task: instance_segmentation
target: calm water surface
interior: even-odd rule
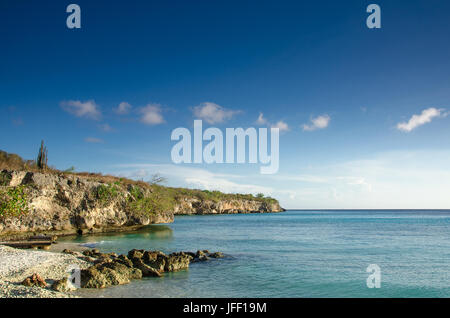
[[[228,256],[224,259],[191,264],[189,271],[165,274],[163,278],[147,278],[125,285],[99,290],[80,290],[77,294],[90,297],[450,297],[450,211],[386,211],[292,211],[276,214],[252,214],[197,216],[177,216],[174,223],[166,225],[154,225],[133,233],[72,238],[67,240],[94,246],[104,252],[125,253],[131,249],[161,250],[168,253],[176,251],[194,251],[200,249],[223,252]],[[368,264],[377,264],[381,269],[381,289],[369,289],[366,285]]]

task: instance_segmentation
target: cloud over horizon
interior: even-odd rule
[[[141,122],[148,125],[156,125],[164,123],[165,121],[162,115],[162,110],[160,105],[158,104],[148,104],[148,105],[140,109],[139,112],[141,115]]]
[[[227,109],[217,104],[210,102],[205,102],[193,108],[193,112],[196,117],[200,119],[205,120],[207,123],[212,124],[221,123],[232,118],[236,114],[242,112],[238,110],[233,110]]]
[[[268,121],[264,118],[263,113],[260,113],[256,122],[259,125],[265,125],[267,122]]]
[[[320,129],[324,129],[328,126],[331,119],[329,115],[325,114],[311,119],[311,124],[304,124],[302,127],[304,131],[312,131]]]
[[[285,122],[282,120],[280,120],[274,124],[269,123],[269,122],[264,116],[262,112],[261,111],[256,121],[256,124],[259,125],[267,125],[272,128],[278,128],[280,132],[289,131],[289,125]]]
[[[98,106],[94,100],[90,100],[83,102],[76,100],[71,100],[67,101],[62,101],[60,104],[61,108],[67,112],[78,117],[84,117],[90,119],[99,120],[101,117],[101,113]]]
[[[121,102],[118,106],[117,108],[114,108],[114,112],[120,115],[123,115],[128,114],[132,107],[129,103],[125,102]]]
[[[415,114],[410,118],[408,122],[401,122],[397,124],[397,129],[404,132],[410,132],[415,129],[423,125],[431,122],[433,118],[446,116],[443,113],[444,109],[437,109],[433,107],[421,111],[423,112],[419,115]]]
[[[281,132],[290,130],[289,129],[289,127],[287,123],[281,120],[276,123],[272,125],[271,124],[271,128],[278,128],[280,131]]]

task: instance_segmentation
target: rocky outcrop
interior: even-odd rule
[[[154,223],[168,223],[173,222],[173,213],[170,211],[159,213],[138,214],[129,209],[130,191],[119,186],[89,180],[78,176],[49,174],[17,171],[3,171],[2,174],[8,176],[8,183],[3,186],[23,186],[29,202],[29,212],[19,217],[13,217],[0,219],[0,236],[23,237],[23,234],[43,233],[60,235],[93,233],[100,232],[128,230]],[[98,191],[106,188],[108,192],[109,187],[113,187],[118,191],[104,194]]]
[[[37,274],[33,274],[25,279],[22,283],[22,285],[29,287],[38,287],[45,288],[47,285],[45,281],[41,276]]]
[[[281,207],[278,202],[271,203],[262,201],[252,200],[226,199],[218,201],[206,200],[201,200],[197,198],[186,197],[179,200],[179,201],[174,210],[174,214],[183,215],[188,215],[197,214],[201,215],[206,214],[226,214],[249,213],[266,213],[281,212],[285,210]]]
[[[60,280],[56,280],[51,286],[51,289],[58,292],[63,292],[63,293],[72,291],[76,290],[76,287],[70,282],[68,278],[64,278]]]
[[[284,211],[275,200],[269,201],[250,199],[226,199],[214,200],[202,199],[182,193],[178,194],[175,189],[170,205],[164,205],[161,211],[153,211],[152,207],[153,199],[146,201],[153,193],[152,187],[148,187],[127,183],[122,183],[118,178],[108,183],[101,179],[66,173],[48,173],[2,170],[0,174],[0,191],[14,187],[22,187],[27,197],[28,212],[18,217],[2,217],[0,212],[0,237],[7,239],[18,239],[41,233],[56,235],[86,234],[102,232],[126,231],[151,224],[173,222],[174,215],[185,214],[253,213],[277,212]]]
[[[191,261],[195,262],[207,260],[211,258],[220,258],[225,256],[219,252],[208,254],[203,253],[206,251],[198,251],[197,253],[187,252],[180,252],[167,255],[160,251],[131,250],[127,255],[103,254],[95,250],[83,252],[87,256],[97,258],[98,261],[92,266],[81,271],[81,288],[104,288],[117,285],[127,284],[132,280],[144,277],[161,277],[164,272],[173,272],[188,269]],[[205,255],[201,259],[198,255]]]

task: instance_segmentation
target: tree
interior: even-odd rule
[[[44,142],[42,139],[36,162],[36,164],[39,169],[43,169],[43,170],[47,168],[48,157],[47,156],[48,152],[46,147],[44,146]]]

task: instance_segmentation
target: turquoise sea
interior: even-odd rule
[[[334,211],[291,211],[275,214],[258,214],[177,216],[172,224],[150,226],[134,233],[68,238],[64,239],[98,248],[102,251],[124,253],[133,248],[168,252],[204,249],[225,252],[227,258],[192,264],[188,271],[166,274],[161,278],[148,278],[125,285],[99,290],[80,290],[77,294],[90,297],[450,297],[450,211],[428,210],[368,210]],[[366,269],[369,264],[377,264],[381,270],[381,288],[368,289],[366,282],[368,275]]]

